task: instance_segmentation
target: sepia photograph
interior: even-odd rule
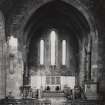
[[[105,105],[105,0],[0,0],[0,105]]]

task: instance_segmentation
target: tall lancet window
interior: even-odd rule
[[[44,40],[41,40],[40,43],[40,65],[43,65],[44,63]]]
[[[62,65],[66,65],[66,40],[63,40],[62,43]]]
[[[52,66],[55,65],[55,45],[56,35],[55,31],[52,31],[51,34],[51,64]]]

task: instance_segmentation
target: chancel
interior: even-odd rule
[[[49,32],[48,35],[45,35],[44,38],[40,38],[45,40],[40,40],[40,59],[39,57],[40,61],[39,67],[37,67],[34,65],[33,64],[34,68],[32,71],[34,75],[31,76],[31,86],[32,90],[42,91],[38,93],[40,98],[43,97],[42,99],[45,99],[45,97],[49,97],[50,99],[54,99],[55,96],[57,99],[65,99],[65,95],[64,90],[67,88],[72,89],[70,90],[74,89],[75,83],[75,75],[70,74],[70,72],[67,76],[64,72],[66,72],[67,67],[66,60],[67,60],[66,56],[67,52],[67,47],[68,49],[70,48],[66,46],[66,43],[68,39],[64,40],[62,38],[60,43],[59,40],[59,38],[60,34],[55,31],[52,29],[48,30]],[[62,70],[64,71],[61,74],[60,72]],[[47,56],[47,57],[44,56],[48,55]],[[47,50],[46,48],[47,45]],[[48,40],[47,38],[48,36]],[[61,55],[60,53],[61,51]],[[70,60],[69,58],[68,60]],[[47,61],[47,65],[46,63]],[[51,33],[50,31],[51,30]]]
[[[104,30],[105,24],[105,4],[104,0],[42,0],[0,0],[0,105],[105,105],[105,55],[105,39],[105,28]]]

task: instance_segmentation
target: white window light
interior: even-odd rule
[[[18,41],[16,37],[15,39],[12,35],[9,40],[9,46],[10,46],[14,48],[15,47],[16,49],[18,45]]]
[[[66,63],[66,40],[63,40],[62,43],[62,65],[65,65]]]
[[[44,40],[41,40],[40,43],[40,65],[43,65],[44,63]]]
[[[52,31],[51,34],[51,65],[55,65],[55,45],[56,35],[55,31]]]

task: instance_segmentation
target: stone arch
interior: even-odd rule
[[[90,33],[91,35],[96,37],[98,35],[97,32],[96,26],[95,23],[94,18],[92,14],[89,10],[88,7],[87,7],[79,0],[58,0],[59,2],[63,2],[68,4],[72,6],[76,9],[84,16],[88,23],[90,27]],[[30,11],[29,15],[27,16],[26,17],[23,23],[22,27],[23,33],[20,34],[26,34],[24,32],[24,28],[25,28],[27,24],[30,19],[31,16],[32,18],[32,15],[36,13],[36,11],[42,7],[43,6],[49,3],[54,2],[54,0],[49,0],[42,2],[38,2],[38,5],[37,6],[32,8]],[[24,44],[26,42],[27,36],[25,36],[25,41]]]
[[[72,6],[76,9],[84,16],[88,23],[90,28],[90,31],[89,36],[90,36],[94,39],[95,37],[96,41],[98,39],[98,35],[97,30],[95,23],[94,18],[88,8],[89,7],[87,7],[83,4],[82,3],[80,0],[57,0],[65,3],[66,3]],[[36,11],[42,7],[43,6],[49,3],[54,2],[54,0],[47,0],[49,1],[39,2],[38,1],[38,6],[32,8],[31,12],[30,10],[30,15],[28,16],[27,17],[22,26],[22,30],[23,30],[21,33],[21,34],[24,38],[24,44],[22,45],[28,46],[29,43],[27,43],[27,33],[24,32],[25,26],[26,28],[28,21],[31,19],[29,18],[33,16],[32,15],[36,13]]]
[[[98,35],[96,27],[94,20],[94,18],[88,8],[88,6],[87,8],[84,4],[83,5],[81,1],[77,0],[57,0],[65,3],[66,3],[74,7],[75,8],[84,16],[88,23],[90,28],[90,31],[89,36],[91,36],[93,40],[96,39],[97,40],[98,39]],[[27,48],[29,43],[27,43],[27,33],[24,32],[24,28],[25,28],[27,24],[30,19],[30,16],[31,18],[33,14],[35,14],[38,9],[43,6],[49,3],[54,2],[54,0],[47,0],[49,1],[39,2],[38,1],[38,6],[34,7],[30,10],[30,14],[27,16],[26,17],[21,28],[22,28],[22,31],[20,33],[23,37],[24,41],[23,42],[23,46],[27,46]]]
[[[66,3],[74,7],[75,8],[84,16],[88,23],[90,27],[90,35],[95,36],[93,37],[98,37],[98,35],[96,27],[94,20],[94,18],[88,8],[89,7],[87,7],[83,4],[82,3],[80,0],[57,0],[65,3]],[[30,19],[31,16],[32,18],[33,13],[34,15],[36,11],[41,7],[49,3],[54,2],[54,0],[49,0],[45,1],[41,2],[42,1],[38,2],[38,5],[36,1],[36,6],[31,9],[28,16],[27,14],[23,16],[25,17],[25,18],[22,25],[20,26],[21,28],[20,32],[17,33],[21,35],[22,35],[24,40],[23,43],[23,45],[28,46],[26,45],[27,41],[26,42],[27,38],[27,34],[24,32],[24,28],[25,28],[27,24]]]
[[[24,28],[32,15],[42,6],[46,4],[55,1],[53,0],[38,0],[36,1],[35,1],[31,8],[28,8],[32,5],[27,5],[26,3],[26,11],[25,9],[24,12],[20,12],[19,15],[19,16],[15,14],[16,15],[16,19],[14,18],[16,21],[16,22],[15,21],[16,25],[11,27],[11,28],[18,27],[19,27],[19,29],[20,31],[17,30],[17,31],[13,33],[14,32],[10,32],[10,33],[15,35],[18,36],[18,34],[25,40],[21,42],[21,37],[19,37],[20,41],[21,44],[22,42],[23,47],[25,43],[26,45],[26,38],[23,36],[24,32]],[[81,12],[85,17],[87,20],[91,28],[91,34],[94,34],[94,36],[96,35],[97,37],[97,32],[94,20],[94,17],[92,16],[90,11],[87,6],[86,6],[81,2],[83,1],[77,0],[59,0],[57,1],[62,1],[66,3],[71,5]],[[19,24],[20,21],[22,24]],[[32,2],[31,0],[30,2]],[[22,10],[20,10],[22,11],[24,10]],[[16,24],[17,21],[18,23],[17,22]]]
[[[94,18],[88,8],[84,5],[78,0],[57,0],[65,3],[66,3],[72,6],[80,12],[85,18],[89,25],[90,29],[90,33],[87,35],[92,38],[93,42],[92,42],[94,49],[92,49],[92,56],[94,56],[90,59],[92,59],[92,64],[90,65],[97,65],[97,57],[98,53],[97,50],[98,46],[97,43],[98,39],[98,35],[94,20]],[[27,32],[24,31],[25,27],[26,29],[27,24],[31,18],[33,14],[35,14],[38,9],[41,9],[39,8],[47,4],[48,3],[54,2],[52,1],[54,0],[50,0],[43,2],[39,2],[38,6],[37,7],[33,7],[33,9],[31,11],[29,16],[26,16],[25,21],[24,20],[22,27],[21,25],[21,30],[20,34],[21,33],[20,35],[22,35],[24,40],[23,44],[24,48],[24,57],[27,57],[27,55],[29,44],[27,41],[28,37],[27,39]],[[82,75],[83,72],[85,71],[82,71],[83,69],[80,71]],[[95,68],[94,71],[97,72],[97,68]],[[83,81],[83,77],[79,80],[82,81]],[[93,81],[95,81],[97,80],[94,80],[94,78],[93,76]],[[28,80],[27,78],[25,78],[29,81],[29,77]],[[26,72],[30,72],[28,71],[26,70]],[[96,77],[98,76],[96,75],[94,76]],[[26,84],[29,83],[28,81]],[[24,68],[27,69],[27,67]],[[95,60],[93,59],[96,58]],[[26,58],[25,61],[27,60]]]

